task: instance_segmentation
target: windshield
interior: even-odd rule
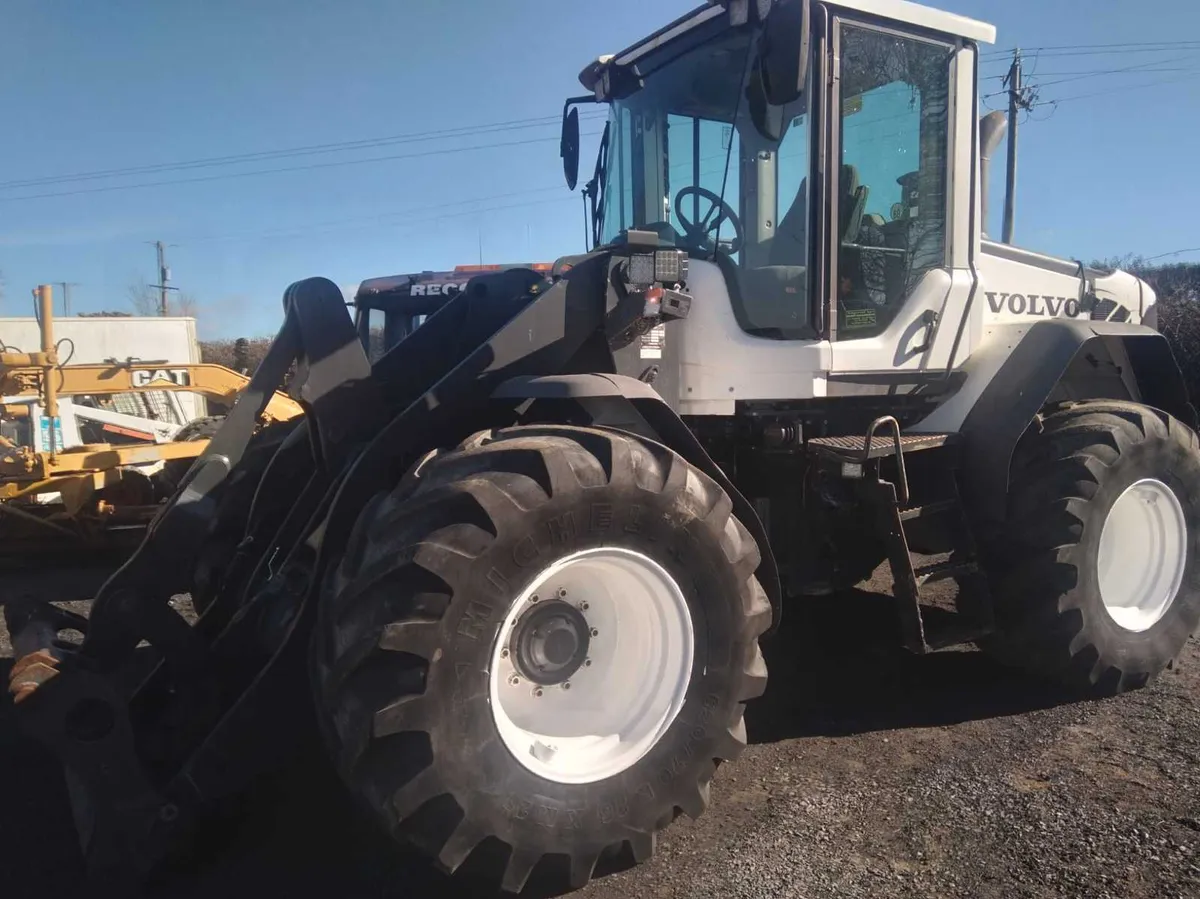
[[[662,63],[644,76],[642,89],[610,104],[606,168],[602,173],[599,232],[601,243],[613,242],[626,229],[651,230],[697,257],[715,260],[724,270],[738,318],[744,329],[763,336],[794,337],[808,327],[808,204],[806,188],[810,153],[807,97],[783,110],[767,108],[758,79],[755,33],[747,29],[725,30]],[[781,139],[764,134],[765,110],[784,121]]]

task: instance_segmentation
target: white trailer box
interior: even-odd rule
[[[55,341],[71,341],[60,345],[60,360],[72,363],[102,363],[112,360],[159,360],[172,364],[200,363],[201,359],[195,319],[190,317],[54,317]],[[12,351],[33,352],[40,348],[40,334],[37,320],[32,317],[0,317],[0,340]],[[183,410],[189,420],[207,415],[207,405],[203,397],[183,391],[179,396]]]

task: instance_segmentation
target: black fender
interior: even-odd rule
[[[1022,436],[1077,358],[1083,358],[1090,347],[1117,342],[1126,350],[1143,403],[1173,416],[1196,429],[1196,411],[1189,402],[1185,382],[1167,339],[1157,331],[1140,325],[1057,319],[1031,324],[977,398],[961,425],[964,449],[963,490],[973,515],[985,529],[1005,520],[1011,458]]]
[[[553,413],[554,420],[563,421],[563,406],[573,406],[575,419],[581,423],[624,430],[658,442],[678,453],[689,463],[716,481],[731,498],[735,514],[758,544],[762,560],[756,574],[772,606],[772,624],[767,634],[774,633],[780,625],[782,612],[782,589],[777,563],[770,545],[765,527],[751,504],[709,455],[693,432],[649,384],[631,377],[607,373],[589,373],[513,378],[502,383],[493,393],[493,399],[509,401],[530,401]]]

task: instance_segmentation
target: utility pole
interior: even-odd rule
[[[1013,60],[1005,80],[1009,98],[1008,123],[1008,146],[1005,206],[1003,228],[1003,243],[1012,244],[1015,226],[1015,201],[1017,162],[1018,117],[1021,110],[1028,110],[1032,104],[1031,96],[1023,84],[1023,73],[1021,52],[1018,47],[1014,52]]]
[[[167,284],[169,280],[169,273],[166,267],[164,246],[161,241],[156,241],[157,259],[157,264],[159,275],[160,305],[159,310],[161,316],[166,316],[168,309],[167,291],[168,289]],[[1015,154],[1009,158],[1015,160]]]
[[[169,285],[170,277],[170,270],[166,263],[165,254],[165,247],[162,241],[154,241],[157,257],[158,283],[154,285],[159,291],[159,316],[165,316],[169,315],[168,291],[178,289]]]
[[[73,286],[78,286],[77,282],[55,282],[63,289],[63,315],[70,315],[70,297],[69,288]]]

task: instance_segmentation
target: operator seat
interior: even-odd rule
[[[804,265],[807,254],[807,178],[801,182],[793,202],[778,224],[769,257],[771,265]],[[870,188],[861,184],[857,167],[846,164],[841,167],[840,178],[839,216],[840,220],[839,241],[856,241],[865,211]]]
[[[779,221],[769,252],[769,264],[763,267],[743,269],[740,278],[744,315],[750,327],[769,329],[793,329],[808,323],[809,307],[806,301],[808,244],[807,239],[807,179],[803,179],[791,206]],[[843,165],[840,172],[839,237],[840,242],[856,240],[863,220],[869,189],[860,183],[858,170],[853,165]]]

